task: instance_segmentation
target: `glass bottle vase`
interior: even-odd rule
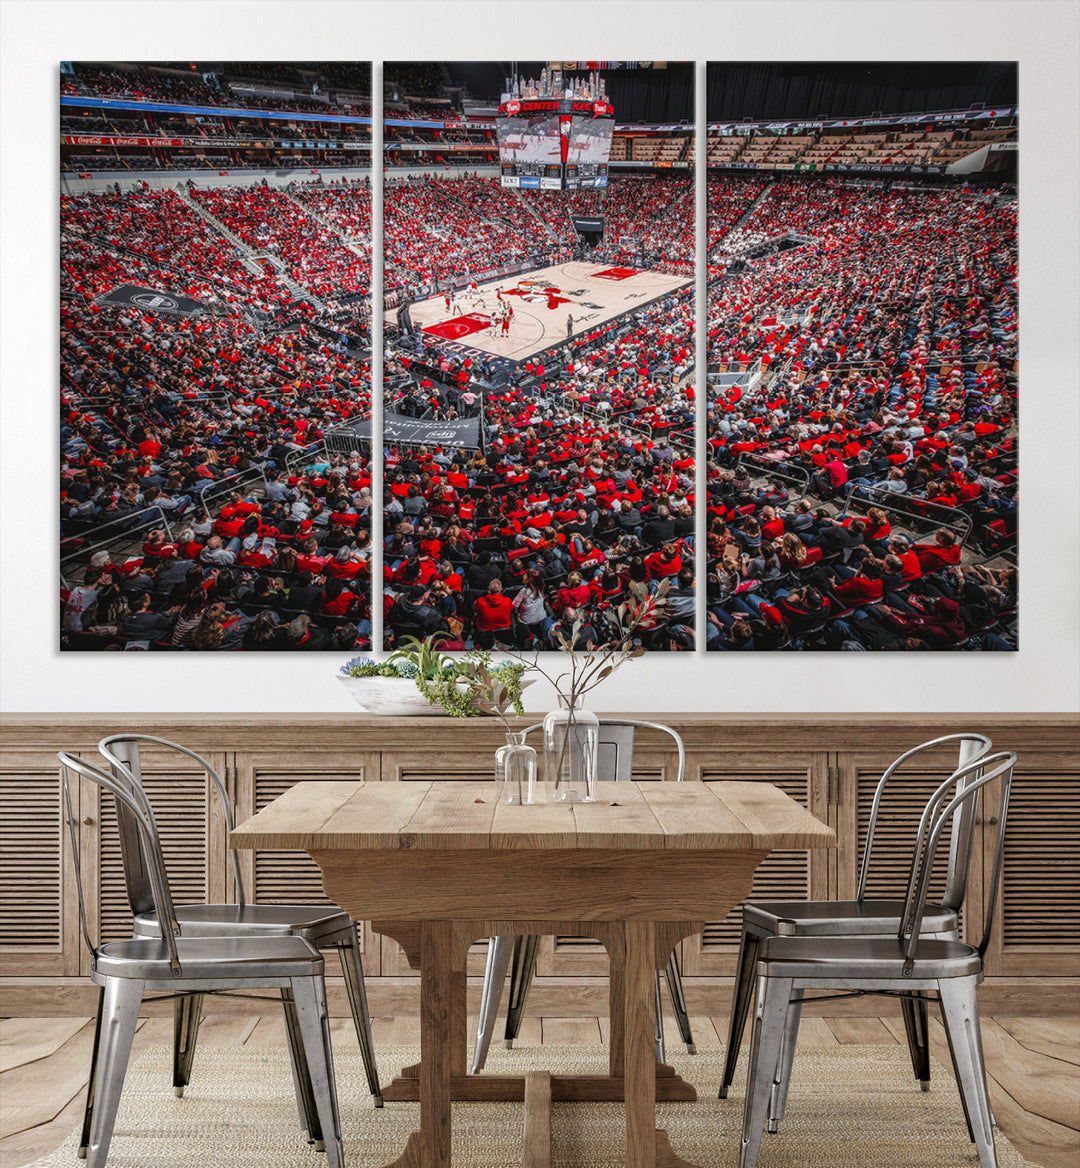
[[[535,804],[538,763],[536,750],[525,743],[525,733],[506,732],[506,743],[495,752],[495,764],[497,795],[499,803],[514,805]]]
[[[588,802],[595,801],[597,794],[599,720],[595,714],[560,694],[559,707],[546,715],[543,724],[544,748],[544,774],[547,802]]]

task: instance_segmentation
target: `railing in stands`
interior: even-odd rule
[[[82,543],[78,549],[61,556],[60,563],[60,580],[64,587],[70,587],[70,581],[64,571],[64,565],[75,559],[86,560],[98,551],[105,550],[118,543],[130,539],[132,534],[158,524],[164,528],[170,540],[172,539],[172,530],[165,511],[160,507],[151,506],[134,513],[136,517],[133,523],[131,515],[124,516],[87,530],[86,534],[78,538],[85,540],[89,537],[89,542]],[[111,527],[118,527],[121,523],[126,525],[108,538],[101,538],[101,533]],[[156,513],[159,518],[144,518]]]
[[[962,547],[973,529],[973,522],[970,515],[958,508],[915,497],[902,496],[900,501],[892,503],[885,499],[874,498],[868,499],[864,495],[859,502],[902,517],[910,524],[922,520],[930,527],[943,527],[957,534],[957,544]],[[851,502],[858,485],[850,484],[846,493],[843,510],[845,514],[851,513]],[[925,512],[928,511],[941,516],[940,520]]]
[[[163,526],[170,541],[173,537],[168,512],[159,506],[137,508],[131,515],[119,517],[81,532],[63,535],[62,539],[79,538],[82,542],[78,548],[61,556],[61,582],[68,587],[68,579],[64,573],[64,565],[76,559],[87,561],[96,551],[109,549],[120,543],[129,542],[133,535],[156,525]],[[208,515],[217,498],[260,480],[265,492],[266,482],[264,471],[260,468],[253,468],[222,480],[215,480],[187,492],[198,499],[198,506]],[[117,528],[114,534],[104,535],[110,528]],[[160,519],[142,518],[156,514]],[[138,517],[131,523],[133,515]]]
[[[799,495],[789,501],[797,502],[809,494],[810,480],[810,473],[807,469],[797,465],[786,465],[783,470],[779,469],[775,463],[760,458],[751,454],[742,456],[736,462],[737,469],[745,461],[751,463],[770,479],[779,479],[785,482],[796,484],[799,488]]]
[[[320,453],[326,454],[331,451],[328,439],[314,443],[300,451],[294,452],[286,457],[285,466],[288,474],[293,475],[298,473],[298,469],[304,462],[309,462]]]

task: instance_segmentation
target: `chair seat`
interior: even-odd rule
[[[904,901],[892,899],[866,899],[862,901],[750,901],[744,906],[743,917],[744,927],[751,931],[777,935],[781,921],[788,922],[791,936],[873,936],[892,935],[897,932],[904,909]],[[926,903],[921,930],[924,935],[957,931],[958,923],[955,911],[934,904]]]
[[[758,972],[766,976],[788,978],[884,980],[899,979],[912,981],[972,976],[982,973],[982,959],[977,948],[959,941],[921,939],[916,946],[913,966],[908,974],[904,973],[905,956],[902,944],[896,937],[782,937],[771,937],[762,943],[758,956]]]
[[[224,937],[248,932],[264,934],[297,935],[313,943],[337,933],[346,932],[353,926],[348,914],[336,906],[244,904],[193,904],[176,906],[175,913],[183,937]],[[134,936],[139,937],[157,937],[160,931],[156,911],[137,914],[134,921]]]
[[[293,936],[196,938],[175,938],[183,979],[210,980],[216,978],[243,980],[264,977],[282,978],[324,976],[324,962],[318,951],[301,938]],[[111,977],[151,980],[173,980],[168,950],[164,941],[152,938],[139,938],[106,943],[97,950],[96,981]]]

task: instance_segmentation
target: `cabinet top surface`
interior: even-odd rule
[[[668,783],[658,781],[601,783],[596,803],[509,806],[497,803],[493,784],[463,781],[390,783],[348,780],[299,782],[231,833],[230,843],[237,848],[320,850],[474,850],[478,849],[761,850],[835,847],[835,832],[774,786],[757,782]]]

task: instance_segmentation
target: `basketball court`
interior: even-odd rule
[[[457,292],[450,312],[443,294],[413,303],[410,308],[411,320],[427,341],[473,356],[480,354],[516,364],[588,331],[690,285],[692,280],[653,271],[641,271],[598,262],[573,261],[480,285],[475,293],[468,287]],[[502,330],[500,311],[504,302],[513,308],[508,333]],[[566,325],[572,317],[570,334]]]

